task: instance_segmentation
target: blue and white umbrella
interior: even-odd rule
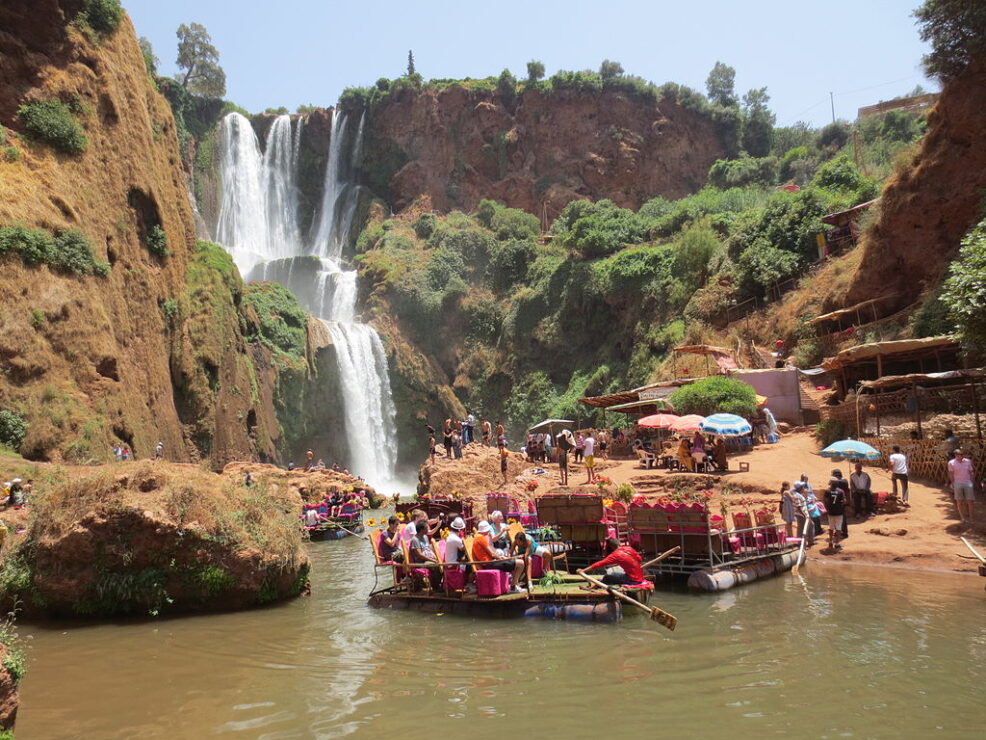
[[[699,425],[700,430],[706,433],[713,434],[725,437],[732,437],[743,436],[752,432],[752,428],[750,423],[738,415],[726,413],[719,413],[706,417]]]
[[[822,450],[820,454],[825,457],[832,458],[842,458],[854,460],[879,460],[883,454],[873,447],[861,441],[850,439],[846,439],[834,443]]]

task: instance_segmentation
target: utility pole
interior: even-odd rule
[[[836,119],[835,115],[834,102],[834,93],[830,91],[830,97],[832,116],[832,122],[835,123]]]

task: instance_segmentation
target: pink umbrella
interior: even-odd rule
[[[638,420],[637,425],[644,428],[667,429],[671,428],[673,424],[681,418],[676,415],[665,413],[660,413],[644,417]]]
[[[670,428],[672,431],[681,433],[699,431],[700,427],[699,425],[704,421],[705,417],[693,414],[680,417],[674,422]]]

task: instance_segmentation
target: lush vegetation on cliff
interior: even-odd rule
[[[914,114],[899,114],[863,122],[858,135],[869,143],[857,166],[847,125],[779,130],[772,137],[774,151],[763,158],[744,157],[716,162],[709,174],[709,184],[697,193],[673,202],[657,196],[634,211],[607,201],[570,201],[542,238],[537,217],[487,200],[472,213],[402,215],[372,220],[357,239],[357,262],[370,287],[370,303],[396,317],[405,336],[443,367],[463,403],[480,413],[508,421],[515,434],[534,417],[587,418],[579,397],[647,383],[679,342],[701,342],[726,323],[726,308],[753,296],[765,300],[783,281],[801,276],[818,257],[817,235],[827,229],[820,217],[872,199],[895,157],[923,133],[923,120]]]

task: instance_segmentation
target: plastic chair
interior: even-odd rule
[[[369,539],[374,556],[375,563],[375,567],[387,567],[391,568],[395,586],[399,584],[404,578],[404,569],[402,564],[392,560],[384,560],[380,553],[380,547],[381,539],[386,530],[379,530],[371,533]]]
[[[415,580],[419,579],[423,580],[424,590],[430,594],[433,590],[430,575],[430,569],[426,567],[415,567],[410,557],[410,549],[406,540],[401,543],[407,568],[408,574]]]

